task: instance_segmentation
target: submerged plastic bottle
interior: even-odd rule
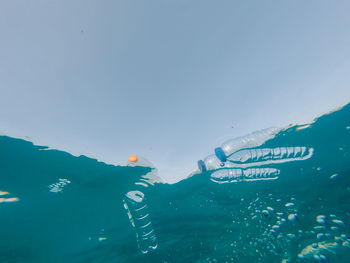
[[[309,158],[312,153],[313,149],[312,148],[302,147],[297,146],[295,147],[283,147],[271,148],[249,149],[239,150],[227,156],[224,152],[221,147],[215,148],[215,154],[217,158],[223,162],[227,161],[235,163],[242,163],[263,162],[272,161],[269,163],[284,162],[294,160],[301,160]]]
[[[138,246],[141,252],[145,254],[152,250],[156,249],[158,245],[157,240],[150,218],[147,205],[145,201],[144,193],[137,191],[130,191],[125,195],[123,200],[125,209],[128,211],[128,215],[131,223],[135,230]]]
[[[213,182],[221,184],[224,183],[235,183],[245,181],[273,180],[278,179],[278,175],[280,174],[280,170],[273,168],[252,168],[244,169],[234,168],[228,169],[223,169],[215,171],[211,174],[210,178]]]

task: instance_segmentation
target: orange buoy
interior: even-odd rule
[[[138,160],[138,159],[137,155],[130,155],[128,159],[130,163],[131,162],[137,162]]]

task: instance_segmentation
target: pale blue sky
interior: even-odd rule
[[[20,137],[29,136],[37,143],[79,154],[94,156],[109,163],[123,164],[130,154],[139,154],[149,159],[158,167],[163,177],[183,177],[196,168],[196,161],[210,153],[226,139],[271,126],[280,126],[295,122],[304,122],[350,101],[350,1],[183,1],[179,0],[139,1],[24,1],[0,1],[0,131],[11,136]]]

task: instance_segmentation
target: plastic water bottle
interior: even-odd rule
[[[237,167],[237,165],[233,165],[227,162],[227,157],[238,151],[242,149],[248,148],[257,147],[261,145],[266,141],[274,137],[281,129],[272,127],[274,128],[269,128],[254,132],[245,136],[238,137],[230,140],[223,143],[221,147],[215,149],[215,155],[208,156],[203,160],[198,160],[198,166],[201,172],[223,168]]]
[[[225,154],[222,148],[216,148],[215,151],[217,158],[223,162],[227,161],[237,163],[250,163],[263,162],[272,161],[269,163],[284,162],[295,160],[303,160],[311,157],[313,150],[312,148],[302,147],[297,146],[295,147],[283,147],[271,148],[249,149],[239,150],[234,152],[230,155],[225,155]]]
[[[198,167],[201,172],[205,172],[210,170],[214,170],[222,168],[224,168],[225,164],[216,157],[216,155],[210,155],[208,156],[202,160],[199,160],[197,164],[198,164]]]
[[[273,127],[269,128],[253,132],[253,133],[243,136],[232,139],[225,142],[220,147],[225,156],[229,156],[233,153],[241,149],[246,148],[251,148],[260,146],[268,140],[273,138],[277,133],[281,131],[281,128],[280,128]],[[226,160],[222,160],[223,162]]]
[[[280,170],[273,168],[252,168],[246,169],[233,168],[229,169],[224,169],[218,170],[212,173],[210,178],[213,182],[221,184],[224,183],[236,183],[244,181],[250,181],[269,180],[273,180],[278,179],[278,175],[280,174]]]
[[[135,230],[138,246],[141,252],[144,254],[148,253],[151,250],[155,250],[158,245],[157,240],[150,218],[144,194],[140,191],[130,191],[125,195],[124,202],[124,206],[128,213],[129,218],[131,223]]]

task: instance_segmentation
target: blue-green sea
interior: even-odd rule
[[[320,117],[309,126],[292,126],[280,132],[273,138],[265,142],[261,147],[300,146],[312,147],[314,151],[312,158],[299,162],[288,162],[273,165],[280,170],[279,178],[275,180],[220,184],[210,181],[210,172],[195,175],[176,184],[157,184],[141,189],[145,195],[149,213],[158,242],[157,248],[144,255],[139,251],[134,229],[123,206],[123,197],[128,191],[137,190],[135,184],[142,176],[150,172],[151,168],[114,166],[84,156],[76,157],[68,153],[34,145],[30,142],[5,136],[0,137],[0,210],[0,263],[51,263],[62,262],[66,263],[149,262],[324,262],[350,262],[350,104],[338,110]],[[62,191],[50,191],[61,179],[66,180]],[[322,220],[317,221],[317,216],[322,216]]]

